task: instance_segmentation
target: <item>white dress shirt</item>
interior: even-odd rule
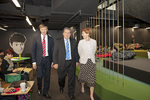
[[[48,53],[48,37],[49,36],[45,35],[45,39],[46,47],[46,55],[44,56],[49,56]],[[43,43],[43,35],[41,33],[41,40]]]
[[[67,60],[71,60],[72,59],[71,54],[71,50],[70,39],[68,39],[69,47],[69,53],[70,59]],[[66,50],[66,45],[67,39],[64,38],[65,48]]]

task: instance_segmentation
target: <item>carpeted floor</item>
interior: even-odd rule
[[[57,70],[53,69],[51,71],[50,87],[49,93],[52,98],[52,100],[70,100],[69,96],[68,98],[67,81],[68,80],[66,77],[66,84],[64,89],[64,93],[62,94],[60,94],[59,90],[58,81],[57,81],[58,79]],[[90,100],[89,94],[90,94],[89,88],[86,86],[85,87],[85,92],[83,95],[80,91],[80,84],[77,79],[77,76],[76,78],[76,83],[75,94],[74,94],[76,98],[76,100]],[[32,93],[31,94],[32,100],[48,100],[41,95],[40,97],[37,93],[37,84],[36,75],[36,71],[34,71],[34,79],[35,83],[32,89]],[[94,96],[95,100],[101,100],[95,93]]]

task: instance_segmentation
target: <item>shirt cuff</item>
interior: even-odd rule
[[[4,92],[4,88],[0,88],[0,93],[3,93]]]
[[[34,64],[36,64],[36,62],[31,63]]]

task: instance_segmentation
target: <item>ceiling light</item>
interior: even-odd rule
[[[0,27],[1,30],[6,31],[7,31],[7,29]]]
[[[94,27],[99,27],[101,25],[97,25]]]
[[[114,4],[110,6],[106,9],[109,10],[116,10],[116,4]]]
[[[120,26],[116,26],[115,29],[122,27]]]
[[[145,28],[148,30],[149,28],[150,30],[150,27]]]
[[[32,27],[33,31],[36,31],[33,25]]]
[[[27,21],[29,25],[33,25],[32,24],[29,19],[27,15],[26,17],[26,21]]]
[[[5,25],[3,26],[6,28],[9,26]]]
[[[19,0],[12,0],[16,7],[21,7],[18,1]]]
[[[132,28],[134,29],[139,28],[135,26],[135,27]]]

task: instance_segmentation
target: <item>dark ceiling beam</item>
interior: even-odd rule
[[[67,21],[58,29],[58,31],[62,28],[68,23],[72,20],[79,15],[81,15],[81,10],[80,10]]]

